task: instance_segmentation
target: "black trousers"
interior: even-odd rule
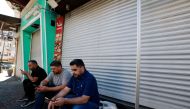
[[[23,85],[25,93],[25,97],[26,97],[30,100],[34,100],[35,98],[35,90],[34,83],[32,83],[29,79],[25,79],[23,82]]]

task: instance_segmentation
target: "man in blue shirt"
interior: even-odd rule
[[[71,61],[70,66],[73,73],[73,75],[71,79],[65,88],[61,91],[54,97],[52,99],[49,104],[48,109],[54,109],[54,106],[62,106],[62,109],[98,109],[99,107],[99,94],[96,80],[94,76],[86,70],[85,66],[82,60],[80,59],[73,59],[75,60]]]

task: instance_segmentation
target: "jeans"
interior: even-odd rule
[[[62,108],[60,109],[99,109],[99,105],[95,103],[88,101],[90,102],[85,103],[85,104],[71,105],[66,105],[62,106]],[[64,97],[66,98],[72,98],[75,96],[71,95],[67,95],[67,96]]]
[[[58,92],[37,92],[36,95],[36,99],[34,107],[34,109],[43,109],[44,105],[45,97],[49,98],[50,99],[55,96]],[[48,84],[48,87],[53,87],[56,85]],[[47,107],[47,106],[48,105],[44,106]]]

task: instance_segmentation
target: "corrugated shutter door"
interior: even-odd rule
[[[101,0],[93,1],[93,0],[66,15],[65,20],[63,44],[63,51],[62,62],[64,67],[69,68],[69,63],[72,59],[77,58],[82,58],[86,65],[88,70],[94,74],[97,79],[100,93],[107,96],[123,100],[125,101],[134,102],[135,96],[135,76],[136,64],[135,66],[136,58],[136,4],[136,0]]]
[[[43,67],[42,66],[42,58],[41,54],[42,56],[41,51],[41,36],[40,38],[41,34],[40,36],[40,30],[37,31],[32,34],[32,38],[31,53],[31,59],[36,60],[38,62],[39,66]]]
[[[140,98],[140,104],[158,109],[190,109],[190,0],[142,0],[142,39],[141,75]]]

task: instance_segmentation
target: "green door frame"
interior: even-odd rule
[[[22,18],[21,29],[21,39],[22,57],[22,62],[23,68],[21,68],[25,70],[29,70],[28,67],[28,60],[30,60],[31,41],[31,35],[33,31],[34,30],[27,29],[30,28],[33,23],[37,22],[38,19],[39,21],[41,36],[41,44],[42,50],[41,48],[42,58],[42,66],[46,71],[48,74],[50,71],[50,67],[48,67],[51,62],[52,62],[54,56],[54,52],[55,34],[55,26],[53,26],[51,25],[51,21],[56,19],[57,15],[51,11],[49,5],[48,7],[46,1],[37,0],[37,2],[32,6],[39,5],[43,8],[40,8],[39,10],[39,14],[36,16],[35,17],[33,16],[30,18],[26,20],[24,15]]]
[[[28,67],[27,62],[28,64],[28,60],[30,60],[31,54],[30,55],[31,51],[32,35],[33,32],[37,30],[38,29],[34,29],[32,30],[31,31],[30,26],[38,20],[40,20],[40,25],[39,23],[40,27],[40,33],[41,35],[40,36],[42,40],[43,33],[42,35],[42,31],[41,28],[42,30],[41,18],[41,14],[40,14],[34,18],[23,27],[21,29],[21,38],[22,48],[22,52],[23,60],[22,58],[23,62],[23,69],[25,70],[29,70]],[[41,51],[42,55],[42,66],[44,69],[44,61],[43,61],[44,59],[44,55],[43,51]],[[43,48],[43,43],[45,42],[41,40],[41,44],[41,48]]]

